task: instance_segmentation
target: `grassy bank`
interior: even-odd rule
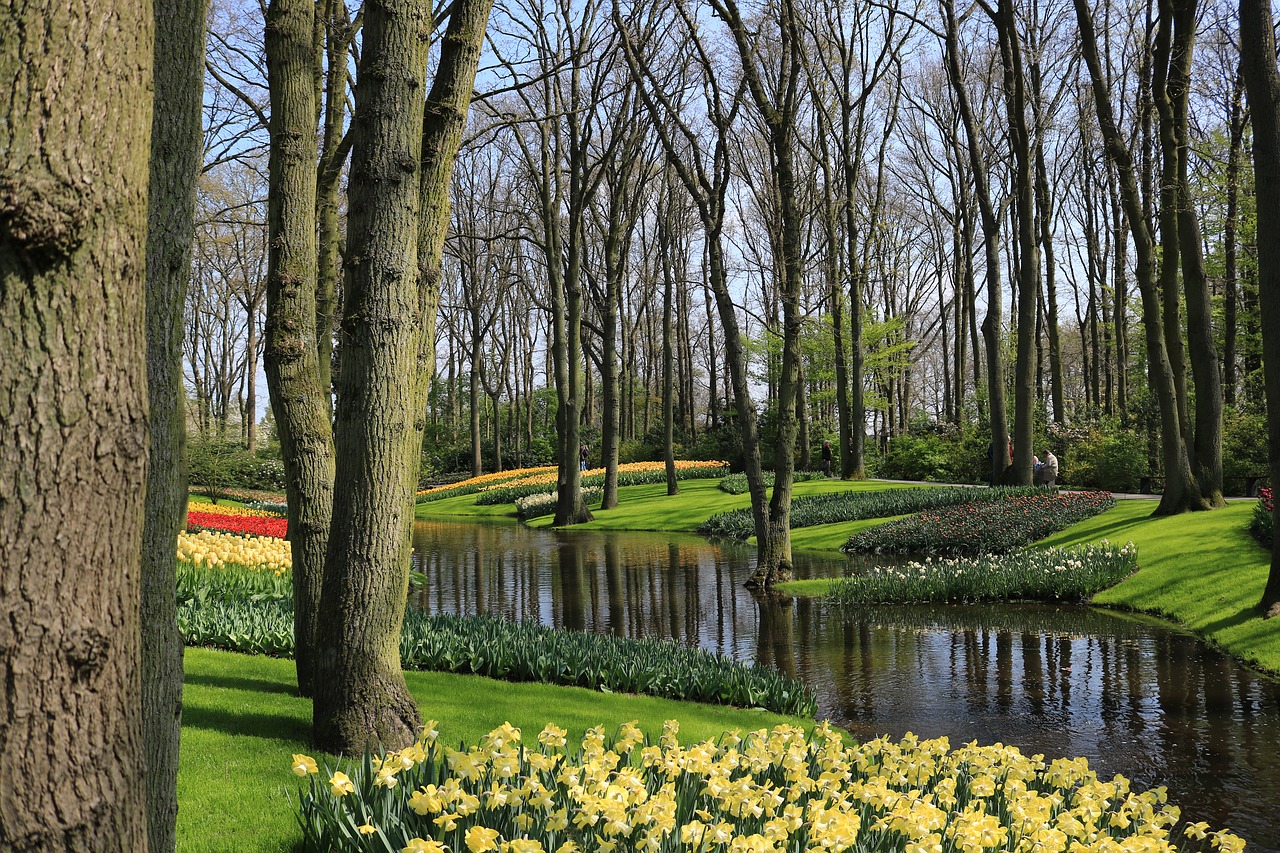
[[[750,507],[750,495],[732,495],[719,489],[717,479],[681,481],[679,495],[667,496],[665,484],[621,487],[619,491],[619,508],[602,510],[592,505],[595,521],[578,526],[582,529],[672,532],[694,532],[705,520],[718,513]],[[420,504],[417,508],[417,518],[487,518],[514,517],[515,505],[477,506],[473,494]],[[799,482],[794,485],[793,494],[797,496],[847,491],[872,491],[910,487],[905,485],[876,481],[848,482],[834,479]],[[553,516],[544,516],[529,522],[532,527],[551,527]],[[827,537],[815,537],[815,541],[824,543]],[[845,525],[828,525],[833,529]]]
[[[1269,569],[1270,555],[1247,531],[1255,502],[1234,502],[1222,510],[1152,519],[1153,501],[1122,501],[1115,508],[1046,539],[1044,545],[1070,545],[1107,539],[1119,545],[1132,540],[1138,549],[1139,571],[1119,584],[1094,596],[1097,604],[1130,609],[1167,618],[1186,627],[1232,655],[1269,672],[1280,673],[1280,624],[1262,619],[1254,608],[1261,596]]]
[[[292,753],[309,751],[310,702],[294,695],[293,661],[192,648],[186,651],[183,723],[179,780],[178,851],[291,851],[301,837],[290,798],[297,796],[298,784],[289,769]],[[534,684],[516,684],[472,676],[409,672],[405,677],[426,718],[436,719],[446,743],[471,742],[505,721],[526,730],[539,731],[549,721],[568,729],[570,738],[579,738],[588,727],[602,723],[611,730],[623,722],[639,718],[641,728],[656,738],[665,719],[679,718],[683,737],[702,740],[732,729],[753,729],[786,721],[801,725],[807,721],[754,711]]]

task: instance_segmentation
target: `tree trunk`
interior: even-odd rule
[[[1165,472],[1165,489],[1156,513],[1164,515],[1205,508],[1192,469],[1180,425],[1173,371],[1166,347],[1156,275],[1155,247],[1143,210],[1133,160],[1115,122],[1099,59],[1091,14],[1086,0],[1074,0],[1083,52],[1093,86],[1095,105],[1108,156],[1116,169],[1122,199],[1132,232],[1136,258],[1135,275],[1142,298],[1150,386],[1158,401]]]
[[[1222,358],[1222,382],[1226,407],[1236,407],[1237,376],[1236,371],[1238,318],[1238,258],[1237,235],[1239,219],[1240,166],[1243,153],[1243,133],[1246,121],[1243,108],[1243,79],[1238,73],[1232,91],[1229,126],[1230,142],[1226,175],[1227,206],[1223,229],[1224,273],[1224,307],[1223,326],[1224,342]]]
[[[325,98],[323,132],[317,175],[317,211],[318,235],[316,317],[317,368],[320,386],[328,396],[332,389],[333,328],[338,280],[341,274],[340,247],[339,191],[342,169],[349,151],[351,137],[343,135],[348,93],[348,61],[353,32],[345,0],[323,0],[316,5],[324,11],[323,20],[316,20],[316,28],[323,28],[326,58],[324,92]]]
[[[987,312],[982,323],[982,331],[987,361],[987,385],[990,416],[992,484],[1001,483],[1011,462],[1007,441],[1009,433],[1005,403],[1004,362],[1001,346],[1002,292],[1000,283],[999,224],[991,199],[985,164],[982,158],[980,134],[970,103],[960,64],[957,24],[952,0],[947,0],[943,7],[946,17],[946,59],[949,77],[966,131],[969,159],[982,220],[988,299]]]
[[[1211,506],[1225,506],[1222,491],[1222,386],[1200,225],[1189,181],[1189,89],[1197,16],[1197,0],[1177,0],[1169,10],[1174,16],[1174,39],[1168,87],[1177,146],[1177,233],[1187,314],[1188,350],[1196,396],[1194,427],[1194,468],[1202,497]]]
[[[284,460],[294,599],[295,661],[301,695],[313,694],[316,643],[323,571],[333,504],[334,451],[328,389],[319,383],[316,340],[316,134],[312,44],[315,4],[309,0],[273,0],[267,9],[265,45],[271,104],[268,223],[269,244],[264,366]]]
[[[0,654],[0,850],[146,851],[148,842],[141,665],[141,580],[148,451],[146,256],[149,141],[152,123],[153,20],[151,3],[102,2],[91,4],[8,4],[0,12],[0,152],[0,389]],[[170,535],[178,496],[168,490],[162,520]],[[173,703],[162,709],[173,729]]]
[[[1275,59],[1276,53],[1270,4],[1264,0],[1240,0],[1241,69],[1248,95],[1253,127],[1253,145],[1257,200],[1259,300],[1262,327],[1274,330],[1262,337],[1272,487],[1280,483],[1280,335],[1274,332],[1280,328],[1280,239],[1275,239],[1280,233],[1280,76]],[[1280,539],[1273,545],[1270,572],[1259,606],[1268,617],[1280,614]],[[1272,514],[1280,530],[1280,510],[1279,506]]]
[[[187,472],[185,453],[185,396],[182,365],[182,341],[186,289],[190,275],[197,179],[200,171],[206,4],[201,0],[156,5],[155,10],[155,107],[152,120],[148,215],[146,309],[148,401],[151,415],[150,462],[147,479],[141,587],[142,662],[141,673],[149,850],[155,853],[176,849],[177,781],[183,678],[183,641],[177,627],[174,595],[176,536],[186,526]],[[252,312],[249,317],[249,389],[254,388],[256,325]],[[255,426],[253,391],[248,394],[248,425]]]
[[[353,128],[354,135],[349,196],[347,268],[341,333],[343,364],[339,375],[336,414],[336,483],[332,530],[325,568],[312,733],[319,748],[337,754],[357,754],[368,748],[399,749],[413,742],[422,719],[402,674],[399,645],[408,585],[413,493],[405,469],[407,440],[421,416],[414,389],[420,341],[417,253],[421,187],[414,174],[420,164],[408,153],[421,150],[427,43],[420,35],[430,30],[430,6],[423,0],[392,1],[367,6]]]
[[[670,206],[672,202],[668,199],[666,210],[659,214],[658,233],[663,279],[662,375],[663,443],[667,492],[668,496],[678,495],[679,489],[676,474],[674,444],[674,358],[672,339],[673,301],[674,278],[671,259],[672,243],[668,229],[670,222]]]
[[[1015,414],[1012,483],[1031,486],[1034,430],[1033,411],[1036,398],[1034,351],[1037,338],[1036,331],[1037,300],[1040,293],[1040,255],[1036,232],[1036,220],[1030,132],[1026,120],[1026,98],[1020,46],[1012,0],[1000,0],[997,15],[1004,69],[1005,92],[1010,134],[1009,144],[1014,154],[1013,182],[1016,199],[1014,207],[1017,222],[1018,238],[1017,354],[1015,368]]]

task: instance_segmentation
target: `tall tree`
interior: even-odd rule
[[[0,9],[0,71],[7,82],[0,94],[0,342],[0,566],[0,773],[6,781],[0,801],[0,849],[135,851],[147,848],[140,639],[141,560],[149,443],[146,381],[145,278],[149,141],[152,121],[153,11],[150,3],[104,1],[91,4],[4,4]]]
[[[141,585],[142,666],[141,670],[149,850],[155,853],[176,849],[177,779],[183,679],[183,642],[177,626],[174,594],[176,537],[185,524],[187,493],[185,450],[185,393],[182,368],[182,338],[186,290],[191,264],[197,177],[200,171],[206,0],[185,0],[155,6],[154,66],[156,70],[149,178],[146,289],[147,383],[150,418],[150,464],[147,478]]]
[[[945,21],[945,57],[950,81],[956,96],[957,106],[966,132],[969,164],[974,185],[974,192],[981,216],[987,288],[987,312],[981,325],[987,364],[987,393],[990,416],[992,483],[1001,482],[1012,461],[1006,440],[1009,433],[1005,399],[1004,357],[1002,349],[1002,290],[1000,282],[999,223],[992,199],[986,166],[982,155],[980,134],[961,66],[959,27],[953,0],[942,0],[941,5]]]
[[[431,30],[431,8],[424,0],[371,4],[366,12],[354,118],[343,317],[341,324],[342,367],[337,378],[336,441],[336,488],[320,612],[313,731],[317,745],[334,753],[352,753],[374,745],[397,749],[412,742],[422,718],[403,678],[398,647],[407,592],[413,494],[402,466],[407,459],[405,443],[418,417],[413,380],[419,350],[417,237],[421,187],[416,175],[422,130],[423,98],[429,41],[421,36]]]
[[[264,365],[285,468],[294,598],[295,661],[300,693],[313,695],[316,643],[324,564],[333,506],[334,451],[329,390],[319,380],[316,310],[317,262],[316,191],[317,135],[314,38],[316,25],[314,0],[272,0],[266,11],[266,56],[271,104],[270,127],[267,296]]]
[[[1263,334],[1263,348],[1271,482],[1280,484],[1280,332],[1280,239],[1280,71],[1277,67],[1273,20],[1269,0],[1240,0],[1240,29],[1241,71],[1248,95],[1254,140],[1253,144],[1257,202],[1259,298],[1262,328],[1271,331]],[[1270,572],[1259,606],[1269,618],[1280,614],[1280,541],[1273,545]],[[1280,524],[1280,506],[1273,511],[1273,521]]]
[[[319,747],[343,754],[358,753],[373,744],[396,749],[414,740],[421,715],[404,681],[398,647],[407,595],[414,497],[433,361],[425,361],[424,348],[434,348],[434,321],[453,167],[468,109],[491,0],[460,0],[452,6],[431,90],[422,102],[432,13],[426,0],[402,0],[369,7],[366,13],[356,108],[348,228],[348,257],[342,330],[343,357],[336,413],[339,483],[334,503],[334,525],[325,566],[313,731]]]
[[[1171,514],[1206,507],[1193,472],[1182,430],[1174,371],[1167,348],[1156,268],[1156,252],[1138,183],[1138,173],[1128,146],[1121,134],[1115,119],[1099,56],[1091,12],[1086,0],[1074,0],[1084,58],[1092,83],[1095,107],[1107,154],[1117,174],[1120,194],[1129,223],[1135,251],[1135,277],[1141,294],[1147,350],[1149,384],[1158,401],[1165,477],[1165,489],[1156,513]]]

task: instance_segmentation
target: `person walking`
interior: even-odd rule
[[[833,457],[830,440],[824,440],[821,452],[822,472],[825,477],[830,477],[831,473]]]
[[[1046,487],[1054,487],[1058,478],[1059,472],[1059,462],[1056,456],[1049,449],[1045,449],[1042,456],[1040,474],[1040,484]]]
[[[589,451],[588,447],[585,443],[581,443],[579,452],[580,460],[580,471],[584,472],[588,470],[587,465],[588,465]]]

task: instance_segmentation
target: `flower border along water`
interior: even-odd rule
[[[1047,760],[1004,745],[951,747],[946,738],[922,741],[909,734],[896,743],[885,737],[851,746],[827,723],[808,731],[787,725],[685,746],[678,739],[678,722],[668,720],[657,743],[652,745],[633,721],[608,740],[601,726],[588,730],[578,748],[569,750],[565,730],[550,724],[527,746],[519,729],[504,723],[468,750],[444,748],[433,720],[416,743],[404,750],[366,758],[348,769],[323,768],[307,755],[293,755],[292,771],[309,782],[300,795],[299,814],[307,851],[400,851],[404,853],[572,853],[630,851],[653,853],[792,853],[898,851],[909,853],[1066,853],[1178,850],[1175,838],[1209,842],[1220,853],[1239,853],[1245,844],[1238,836],[1197,823],[1176,830],[1180,810],[1168,804],[1164,788],[1135,792],[1123,776],[1103,782],[1082,758]]]
[[[507,482],[481,487],[476,505],[494,505],[513,502],[519,498],[547,491],[548,486],[554,487],[557,482],[557,472],[553,471],[529,476]],[[665,462],[637,462],[618,465],[618,486],[654,484],[665,481]],[[684,480],[722,477],[728,471],[728,463],[721,461],[679,460],[675,462],[677,479]],[[603,486],[606,469],[596,468],[581,473],[581,487]]]

